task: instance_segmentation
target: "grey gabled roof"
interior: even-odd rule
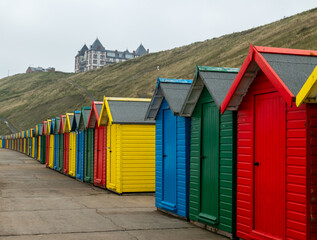
[[[81,49],[81,50],[77,52],[79,53],[75,56],[84,56],[85,51],[89,50],[88,49],[88,48],[85,43],[84,45]]]
[[[147,54],[147,51],[141,43],[140,45],[136,50],[135,52],[137,56],[141,56]]]
[[[170,108],[174,115],[179,115],[180,112],[185,101],[192,82],[192,80],[178,79],[170,79],[158,78],[157,82],[157,86],[153,95],[148,109],[145,118],[146,119],[152,120],[156,119],[157,114],[161,105],[163,98],[165,98]]]
[[[81,111],[74,111],[74,116],[73,121],[71,125],[72,132],[73,131],[74,131],[78,130],[79,124],[81,113]]]
[[[94,41],[94,43],[90,46],[90,50],[99,51],[105,51],[105,49],[101,43],[98,38]]]
[[[39,134],[37,135],[42,135],[43,129],[43,124],[39,124],[38,129],[39,127]]]
[[[86,129],[91,109],[91,107],[82,107],[81,114],[79,122],[78,130],[82,131]]]
[[[59,132],[60,124],[61,122],[60,117],[56,117],[55,120],[54,134],[58,134]]]
[[[203,81],[208,90],[219,109],[229,89],[237,74],[237,72],[204,72],[200,71],[199,76]]]
[[[124,124],[155,124],[155,121],[146,121],[144,120],[146,112],[150,103],[151,102],[135,101],[124,101],[108,100],[108,102],[111,114],[113,121],[113,123]]]
[[[194,80],[192,84],[181,111],[180,116],[190,117],[198,101],[202,91],[204,87],[206,87],[212,98],[219,109],[237,74],[240,69],[233,68],[209,67],[203,66],[197,66]]]
[[[265,53],[261,53],[261,54],[288,88],[292,92],[294,96],[296,96],[312,72],[317,64],[317,56],[311,56],[289,55],[285,54]]]
[[[100,114],[102,109],[103,104],[102,103],[100,104],[96,104],[96,107],[98,115],[100,118]]]

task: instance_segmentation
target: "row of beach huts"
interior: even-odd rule
[[[1,137],[1,147],[22,152],[44,164],[49,168],[77,179],[117,193],[155,192],[155,203],[157,208],[165,212],[187,219],[196,224],[231,238],[254,239],[317,239],[317,67],[317,51],[250,46],[249,53],[240,69],[202,66],[197,66],[193,80],[159,78],[152,99],[104,97],[102,102],[93,101],[91,106],[46,120],[29,130]]]

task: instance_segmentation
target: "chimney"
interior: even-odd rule
[[[149,54],[149,49],[147,49],[147,54]]]
[[[118,53],[118,51],[116,49],[115,52],[116,56]]]

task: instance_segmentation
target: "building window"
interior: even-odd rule
[[[94,66],[93,69],[96,69],[98,67]]]
[[[93,60],[93,64],[97,64],[97,60]]]
[[[105,61],[101,60],[100,63],[102,65],[106,64],[105,63]]]
[[[97,59],[97,54],[94,54],[93,57],[95,59]]]
[[[104,59],[105,56],[102,54],[101,56],[100,54],[100,59]]]

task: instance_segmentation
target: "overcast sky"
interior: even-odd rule
[[[55,67],[58,71],[74,72],[74,58],[85,42],[89,48],[97,36],[106,49],[128,50],[133,51],[141,43],[152,52],[169,49],[239,31],[266,24],[303,11],[317,7],[316,0],[268,0],[264,1],[244,0],[217,0],[160,0],[156,1],[146,0],[83,0],[0,0],[0,78],[18,73],[25,72],[28,66]]]

